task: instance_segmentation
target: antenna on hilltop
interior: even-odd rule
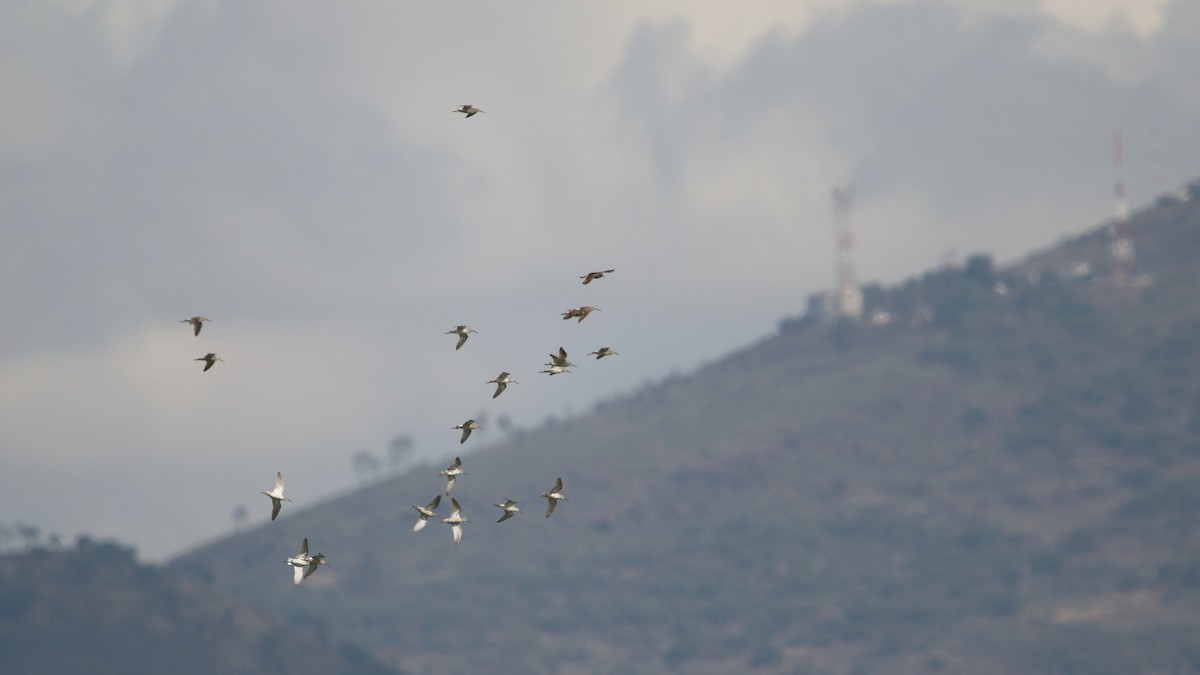
[[[1109,249],[1113,264],[1112,279],[1120,284],[1130,280],[1130,274],[1136,258],[1135,251],[1129,232],[1129,207],[1125,192],[1122,136],[1120,131],[1115,131],[1113,136],[1114,191],[1115,209],[1115,220],[1109,231],[1111,239]]]
[[[835,223],[837,247],[837,275],[835,289],[832,300],[833,313],[837,316],[851,318],[856,320],[861,319],[863,312],[863,295],[858,285],[851,255],[853,243],[849,217],[855,195],[854,187],[847,188],[835,188],[832,192],[835,208]]]

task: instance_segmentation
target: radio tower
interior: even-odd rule
[[[1113,135],[1114,191],[1115,207],[1115,220],[1110,229],[1110,242],[1109,249],[1113,265],[1112,279],[1120,284],[1129,281],[1135,260],[1135,250],[1129,233],[1129,208],[1125,192],[1123,161],[1123,148],[1121,132],[1117,131]]]
[[[854,188],[835,188],[832,192],[835,205],[835,222],[837,246],[837,277],[833,300],[833,308],[835,316],[856,319],[861,319],[863,312],[863,295],[857,283],[855,271],[851,256],[853,241],[849,217],[854,198]]]

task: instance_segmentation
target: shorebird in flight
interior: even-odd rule
[[[590,272],[585,276],[578,277],[584,280],[581,282],[585,285],[590,283],[591,281],[602,278],[607,274],[613,273],[615,269],[609,269],[607,270]]]
[[[468,118],[483,111],[475,106],[470,104],[465,104],[452,111],[453,112],[464,113],[466,118]]]
[[[590,356],[595,355],[597,360],[604,358],[606,356],[615,355],[619,355],[619,353],[614,351],[611,347],[602,347],[596,351],[588,354]]]
[[[564,347],[560,347],[557,357],[553,352],[549,356],[551,361],[544,365],[561,367],[562,368],[572,367],[576,364],[569,362],[567,358],[568,355]]]
[[[326,564],[324,554],[308,555],[309,548],[308,539],[304,538],[302,545],[298,554],[284,561],[294,567],[294,584],[299,585],[302,581],[313,573],[321,565]]]
[[[554,486],[550,491],[543,493],[540,496],[549,500],[545,517],[549,518],[555,510],[556,505],[559,500],[566,500],[566,498],[562,493],[563,486],[561,477],[558,477]]]
[[[561,313],[563,320],[568,320],[572,318],[578,318],[578,322],[582,322],[592,311],[600,311],[599,308],[591,306],[581,306],[583,307],[573,308]]]
[[[274,490],[269,492],[265,491],[260,492],[269,497],[272,501],[272,507],[271,520],[274,521],[278,515],[281,509],[282,501],[293,501],[283,495],[284,489],[284,481],[281,472],[277,472]]]
[[[460,440],[460,444],[464,443],[471,434],[472,430],[481,429],[481,427],[474,419],[469,419],[464,422],[451,428],[454,429],[462,429],[462,434]]]
[[[445,334],[455,334],[459,336],[456,346],[456,350],[460,349],[467,340],[470,333],[475,333],[479,332],[465,325],[458,325]]]
[[[509,499],[504,502],[493,504],[504,511],[503,515],[499,519],[497,523],[503,522],[511,517],[515,514],[521,511],[514,500]]]
[[[462,536],[462,524],[469,522],[461,513],[461,508],[456,499],[451,498],[453,509],[451,515],[447,518],[443,518],[440,522],[451,526],[454,544],[458,545]]]
[[[204,361],[205,365],[203,371],[209,370],[218,361],[224,361],[215,353],[209,353],[204,356],[193,360]]]
[[[436,509],[440,503],[441,495],[437,495],[430,503],[423,507],[414,505],[413,508],[419,512],[419,518],[413,527],[413,532],[417,532],[424,528],[429,518],[437,518]]]
[[[457,477],[461,475],[465,475],[465,473],[461,468],[461,458],[456,456],[454,462],[446,469],[439,472],[439,476],[446,477],[447,483],[444,493],[448,496],[455,486]]]
[[[508,372],[504,371],[494,379],[486,382],[487,383],[493,383],[497,385],[493,398],[498,397],[506,388],[509,383],[518,383]]]
[[[551,377],[558,374],[569,373],[574,372],[569,370],[565,367],[556,365],[551,365],[548,370],[538,371],[541,373],[548,373]]]
[[[198,336],[202,328],[203,322],[210,321],[208,318],[201,316],[193,316],[193,317],[179,321],[182,323],[190,323],[194,328],[194,335]]]

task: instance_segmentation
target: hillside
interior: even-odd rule
[[[976,255],[962,268],[936,270],[892,288],[865,288],[868,311],[888,311],[887,325],[828,323],[813,314],[782,320],[779,333],[697,370],[598,405],[592,412],[522,433],[463,457],[467,473],[454,492],[471,521],[458,548],[440,524],[412,534],[413,509],[440,491],[439,462],[188,553],[172,565],[219,588],[285,611],[291,624],[357,643],[389,663],[420,673],[526,672],[531,673],[915,673],[1175,673],[1200,671],[1200,301],[1200,199],[1166,199],[1133,217],[1140,269],[1153,283],[1111,283],[1105,230],[1098,229],[1003,269]],[[332,563],[295,594],[278,569],[279,557],[307,535]],[[568,500],[547,520],[537,497],[562,475]],[[527,511],[499,526],[492,502],[516,498]]]
[[[363,673],[371,675],[396,675],[397,671],[379,664],[360,648],[332,642],[307,631],[286,628],[274,620],[196,583],[165,570],[137,563],[131,550],[116,544],[82,539],[71,549],[36,548],[22,553],[0,556],[0,673],[77,673],[127,675],[167,673],[206,675],[214,673]]]

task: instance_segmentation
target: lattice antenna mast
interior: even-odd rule
[[[857,319],[861,318],[863,311],[863,300],[861,291],[858,285],[852,257],[853,239],[850,224],[850,215],[855,195],[853,187],[847,188],[835,188],[832,192],[835,208],[835,220],[837,251],[837,273],[834,301],[834,310],[837,315]]]
[[[1130,236],[1129,217],[1129,208],[1125,190],[1123,159],[1123,145],[1121,132],[1117,130],[1113,136],[1114,193],[1115,217],[1113,225],[1110,229],[1111,240],[1109,248],[1113,264],[1113,279],[1122,283],[1128,280],[1135,261],[1135,250]]]

